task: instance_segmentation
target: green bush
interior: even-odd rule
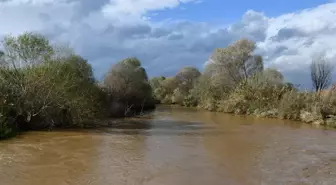
[[[30,33],[26,33],[17,37],[8,37],[3,41],[5,49],[1,58],[0,75],[0,99],[1,131],[2,135],[7,135],[16,128],[25,129],[36,129],[51,128],[57,126],[83,126],[84,122],[91,120],[99,116],[104,115],[103,104],[105,94],[94,79],[91,66],[82,58],[73,54],[65,55],[56,55],[49,43],[43,36]]]
[[[25,123],[19,123],[21,127],[29,129],[36,128],[43,128],[57,126],[68,126],[75,125],[80,126],[82,122],[95,117],[102,112],[102,99],[103,93],[93,80],[91,68],[86,61],[75,55],[61,61],[56,61],[48,62],[32,67],[15,70],[7,68],[1,68],[0,73],[2,88],[2,94],[6,100],[11,102],[11,108],[16,111],[16,116],[24,116]]]

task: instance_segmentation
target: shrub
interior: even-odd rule
[[[174,90],[172,97],[172,103],[176,104],[183,105],[184,98],[186,97],[186,94],[183,93],[180,89],[181,88],[178,88]]]
[[[1,58],[0,75],[0,97],[2,133],[6,133],[13,128],[28,129],[35,129],[50,128],[56,126],[83,126],[84,122],[92,119],[103,114],[103,100],[105,95],[101,88],[98,87],[94,79],[91,66],[82,58],[73,54],[65,55],[54,55],[54,52],[47,39],[40,35],[30,33],[26,33],[17,37],[7,37],[4,41],[5,52]]]
[[[25,123],[19,123],[21,127],[29,129],[34,128],[42,128],[56,126],[76,125],[80,126],[82,122],[95,117],[102,111],[102,99],[103,93],[95,84],[92,74],[91,68],[86,61],[77,56],[73,56],[61,61],[56,61],[48,62],[32,67],[15,70],[3,67],[0,71],[1,81],[3,88],[2,90],[8,92],[3,92],[4,98],[12,104],[11,108],[15,110],[17,116],[24,116]]]
[[[306,107],[306,103],[307,97],[308,95],[304,93],[299,93],[295,91],[290,91],[286,93],[285,93],[280,102],[279,105],[278,110],[279,108],[279,117],[285,119],[299,120],[301,119],[300,117],[301,111],[305,109]]]
[[[250,78],[245,82],[240,83],[230,94],[226,99],[220,101],[219,110],[225,112],[229,113],[244,114],[254,114],[258,116],[269,116],[274,117],[277,113],[276,109],[279,102],[284,93],[290,90],[282,81],[282,79],[277,77],[281,76],[281,73],[275,72],[270,73],[269,71],[265,70],[264,72],[256,74],[256,75]],[[276,73],[278,75],[272,75]]]

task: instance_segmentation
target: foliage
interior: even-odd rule
[[[308,100],[313,97],[310,95],[306,93],[299,93],[295,91],[288,91],[290,92],[286,92],[280,102],[279,105],[278,110],[279,108],[279,117],[281,118],[295,120],[300,120],[301,111],[307,108],[307,104],[306,100]]]
[[[250,77],[259,72],[263,70],[263,64],[262,57],[257,55],[252,55],[255,48],[255,43],[246,39],[242,39],[225,48],[219,48],[214,51],[210,58],[210,63],[208,64],[213,71],[213,75],[220,76],[224,76],[231,84],[238,84],[242,81],[246,81]]]
[[[117,102],[125,110],[125,114],[133,108],[137,109],[147,107],[153,107],[154,101],[153,103],[152,89],[145,69],[141,66],[141,62],[136,58],[127,58],[112,66],[112,67],[107,74],[104,79],[104,84],[110,97],[110,102],[113,104]],[[112,112],[115,110],[111,110]]]
[[[254,76],[247,79],[246,83],[241,83],[230,95],[227,99],[223,100],[219,106],[222,111],[226,112],[244,114],[258,114],[266,112],[270,110],[276,109],[278,104],[284,93],[290,90],[283,82],[281,73],[275,70],[268,69],[259,73]]]
[[[294,85],[285,81],[282,73],[275,69],[270,68],[264,69],[263,60],[261,56],[255,55],[253,53],[255,46],[254,42],[244,39],[242,39],[225,48],[216,49],[212,54],[202,74],[197,69],[190,67],[186,67],[180,70],[176,76],[165,78],[161,77],[152,79],[152,86],[155,97],[163,103],[176,103],[185,106],[195,106],[213,111],[218,111],[237,114],[252,114],[261,117],[277,117],[285,119],[299,120],[311,123],[323,123],[336,125],[336,95],[334,86],[331,90],[319,93],[298,92]],[[329,76],[332,68],[331,66],[326,70],[327,63],[322,62],[325,60],[316,60],[317,62],[312,64],[312,75],[314,72],[319,82],[321,76]],[[321,90],[327,86],[322,84],[329,84],[325,77],[317,88]]]
[[[179,71],[176,75],[176,79],[177,79],[179,83],[179,87],[184,93],[188,93],[188,92],[193,86],[196,81],[201,74],[198,69],[197,69],[193,67],[184,67],[183,69]]]
[[[162,77],[155,77],[151,79],[150,78],[150,83],[151,87],[153,90],[153,97],[156,101],[160,102],[164,97],[162,96],[164,96],[164,92],[163,92],[164,90],[162,85],[163,81],[167,78],[160,76]]]
[[[30,66],[43,63],[45,61],[49,61],[52,56],[54,51],[48,40],[43,36],[39,34],[31,33],[25,33],[16,37],[10,36],[6,36],[4,40],[3,39],[4,52],[7,59],[7,62],[15,68],[20,68],[26,66]]]
[[[1,131],[2,135],[17,128],[24,129],[36,129],[51,128],[57,126],[83,126],[84,121],[91,120],[103,114],[103,103],[104,93],[96,84],[91,67],[86,60],[76,55],[70,54],[66,54],[55,56],[53,47],[49,45],[49,41],[41,35],[29,33],[26,33],[17,37],[6,37],[3,43],[5,49],[3,53],[2,62],[0,68],[0,83]]]

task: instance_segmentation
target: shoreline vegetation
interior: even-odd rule
[[[0,139],[5,139],[14,136],[21,131],[76,127],[80,128],[93,126],[101,119],[131,116],[143,111],[155,108],[155,104],[152,94],[152,90],[145,70],[138,59],[134,58],[127,58],[112,66],[107,73],[103,82],[99,83],[94,77],[91,65],[82,57],[74,53],[72,49],[59,44],[52,45],[44,36],[34,33],[25,33],[16,37],[8,36],[2,41],[3,51],[0,52]]]
[[[333,67],[330,62],[322,53],[312,57],[310,69],[311,75],[311,79],[315,92],[299,90],[294,84],[285,81],[283,75],[277,69],[269,68],[264,68],[263,57],[253,54],[256,47],[254,42],[246,39],[241,39],[225,48],[219,48],[214,51],[207,62],[205,69],[202,73],[195,67],[186,67],[180,70],[175,76],[167,77],[154,77],[150,81],[155,99],[162,104],[176,104],[187,107],[195,107],[207,110],[242,115],[250,115],[267,118],[276,118],[292,120],[310,124],[323,125],[330,127],[336,127],[336,85],[331,86]]]
[[[311,69],[312,81],[316,92],[301,92],[292,84],[284,81],[284,77],[278,70],[269,68],[265,69],[262,56],[253,54],[256,47],[254,42],[246,39],[241,39],[225,48],[218,48],[212,54],[202,74],[196,67],[186,67],[182,69],[173,77],[156,77],[149,79],[145,70],[137,58],[127,58],[111,66],[101,83],[94,78],[92,68],[88,61],[75,53],[71,48],[58,44],[53,44],[41,34],[27,32],[15,37],[7,35],[2,42],[2,50],[0,56],[0,140],[15,136],[20,131],[39,130],[58,128],[90,128],[100,126],[99,120],[131,116],[150,110],[155,109],[156,104],[176,104],[188,107],[195,107],[213,111],[245,115],[295,120],[310,123],[336,127],[336,87],[325,90],[331,84],[332,67],[328,60],[322,55],[312,60]]]

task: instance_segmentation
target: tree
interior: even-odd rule
[[[265,85],[282,85],[284,80],[283,74],[277,70],[276,69],[268,68],[261,72],[257,73],[252,80],[253,82],[253,84],[258,85],[256,86],[264,84]]]
[[[109,72],[105,75],[104,82],[105,86],[108,90],[109,94],[113,97],[114,100],[123,102],[128,103],[136,103],[150,99],[152,94],[152,90],[150,85],[148,79],[147,73],[143,67],[141,67],[141,63],[138,59],[134,58],[127,58],[112,66]]]
[[[27,67],[43,63],[41,62],[49,61],[52,56],[54,51],[52,46],[50,45],[48,40],[43,36],[39,34],[31,33],[25,33],[17,37],[8,36],[3,40],[3,44],[6,55],[7,62],[11,67],[16,68]]]
[[[199,77],[201,74],[197,68],[193,67],[185,67],[183,68],[177,73],[176,78],[181,81],[191,82]]]
[[[178,87],[181,94],[185,96],[188,94],[190,89],[192,89],[196,81],[201,75],[201,74],[197,68],[193,67],[185,67],[179,71],[176,76],[176,78],[179,82],[179,86]]]
[[[229,80],[233,82],[233,84],[237,84],[243,81],[245,81],[251,76],[263,70],[263,62],[262,57],[257,55],[253,55],[253,52],[256,47],[254,42],[246,39],[242,39],[224,48],[219,48],[214,51],[210,58],[210,63],[207,65],[212,65],[209,67],[210,71],[214,72],[216,76],[224,76]]]
[[[100,113],[102,106],[102,100],[100,100],[102,92],[96,85],[91,67],[86,60],[76,55],[71,55],[63,51],[59,51],[57,57],[53,55],[54,51],[48,40],[42,36],[37,34],[26,33],[15,37],[6,37],[4,41],[4,54],[5,65],[0,66],[0,99],[6,101],[1,101],[1,115],[8,115],[8,112],[14,112],[9,116],[22,121],[16,121],[18,125],[28,129],[43,128],[63,125],[63,124],[80,126],[83,120],[87,120],[92,118]]]
[[[163,86],[162,87],[163,82],[166,78],[162,76],[158,77],[155,77],[150,80],[150,84],[152,88],[153,92],[153,95],[156,100],[157,101],[159,102],[164,98],[165,94]]]
[[[161,87],[162,85],[162,83],[166,78],[162,76],[158,77],[155,77],[151,79],[150,78],[150,83],[153,89],[156,89]]]
[[[179,81],[175,78],[177,77],[169,77],[165,79],[162,83],[162,85],[165,91],[165,94],[170,95],[172,95],[174,91],[178,86],[179,85]]]
[[[316,92],[318,92],[328,87],[331,83],[332,78],[333,66],[324,55],[321,54],[314,57],[313,58],[310,67],[311,72],[311,76],[312,84]]]

